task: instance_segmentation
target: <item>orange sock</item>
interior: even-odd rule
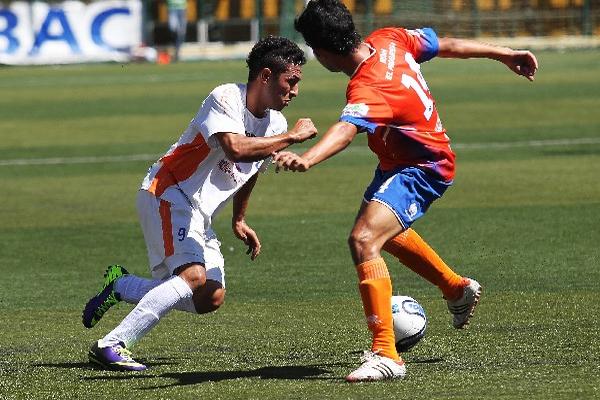
[[[413,229],[408,229],[384,244],[383,249],[400,260],[399,261],[424,278],[433,284],[439,287],[446,299],[454,300],[462,295],[462,291],[464,284],[461,276],[455,273],[436,253]]]
[[[392,286],[391,281],[387,267],[383,258],[380,257],[375,259],[367,261],[356,266],[359,279],[359,288],[361,296],[368,327],[373,336],[372,351],[379,351],[379,355],[397,360],[401,360],[395,348],[395,339],[393,329],[391,306]]]

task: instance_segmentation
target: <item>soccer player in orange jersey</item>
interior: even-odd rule
[[[481,294],[480,284],[453,271],[410,226],[424,214],[434,200],[439,199],[454,180],[455,156],[437,111],[434,99],[420,70],[420,64],[436,56],[455,58],[489,58],[502,62],[514,72],[533,81],[538,62],[532,53],[484,44],[470,40],[437,37],[435,31],[429,28],[418,29],[388,28],[376,30],[363,40],[355,29],[351,14],[339,0],[312,0],[296,20],[295,25],[322,65],[331,72],[343,72],[351,78],[346,91],[347,103],[338,122],[332,126],[319,141],[301,156],[287,151],[278,153],[275,158],[278,169],[305,171],[346,148],[359,132],[367,132],[369,148],[378,156],[379,162],[372,181],[365,192],[363,202],[349,237],[349,245],[359,278],[359,288],[368,326],[373,336],[371,351],[365,353],[362,365],[346,377],[347,381],[368,381],[404,377],[406,368],[395,347],[390,303],[392,286],[387,267],[381,255],[382,249],[390,253],[415,272],[440,288],[448,304],[455,328],[463,328],[468,324]]]

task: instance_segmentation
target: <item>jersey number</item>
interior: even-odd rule
[[[405,60],[408,64],[410,68],[416,75],[418,79],[406,74],[402,74],[401,83],[408,89],[413,89],[416,93],[425,107],[424,116],[428,121],[431,117],[434,109],[434,103],[427,93],[429,90],[425,80],[420,71],[420,66],[414,59],[410,53],[405,53]]]

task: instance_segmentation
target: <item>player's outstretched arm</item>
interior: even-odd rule
[[[236,193],[233,198],[232,229],[236,237],[244,242],[248,247],[247,254],[250,254],[252,260],[256,259],[260,253],[261,248],[261,244],[257,234],[253,229],[248,226],[245,220],[245,215],[251,193],[255,185],[258,178],[258,174],[254,174]]]
[[[306,171],[313,166],[331,157],[346,148],[352,141],[358,132],[357,126],[346,122],[338,122],[328,129],[328,130],[319,141],[301,156],[291,152],[281,152],[274,155],[274,161],[277,165],[277,172],[281,169],[302,172]]]
[[[318,132],[310,118],[302,118],[297,121],[294,127],[286,133],[269,137],[248,137],[244,135],[232,133],[222,132],[215,134],[227,157],[234,162],[249,162],[261,160],[269,156],[274,152],[282,150],[295,143],[301,143],[308,139],[315,137]]]
[[[499,61],[503,63],[510,69],[517,74],[526,77],[529,81],[534,81],[534,76],[538,68],[538,63],[534,54],[526,50],[516,50],[506,47],[492,45],[468,39],[446,38],[440,38],[438,56],[446,58],[487,58]]]

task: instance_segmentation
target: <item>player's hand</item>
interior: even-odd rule
[[[244,242],[248,247],[246,254],[250,254],[251,260],[255,260],[260,253],[261,249],[261,244],[259,239],[257,235],[253,229],[248,226],[244,220],[233,221],[233,230],[236,237]]]
[[[510,68],[514,72],[519,75],[525,76],[528,80],[532,81],[534,80],[534,76],[538,68],[538,62],[534,54],[529,51],[521,50],[515,50],[512,54],[504,58],[502,62]]]
[[[311,119],[309,118],[300,118],[296,123],[294,127],[289,132],[290,135],[295,143],[301,143],[316,136],[318,132]]]
[[[294,172],[303,172],[307,171],[310,167],[310,163],[306,160],[300,156],[292,152],[286,151],[276,153],[273,157],[273,161],[276,165],[276,172],[278,172],[282,169],[286,171],[290,170]]]

